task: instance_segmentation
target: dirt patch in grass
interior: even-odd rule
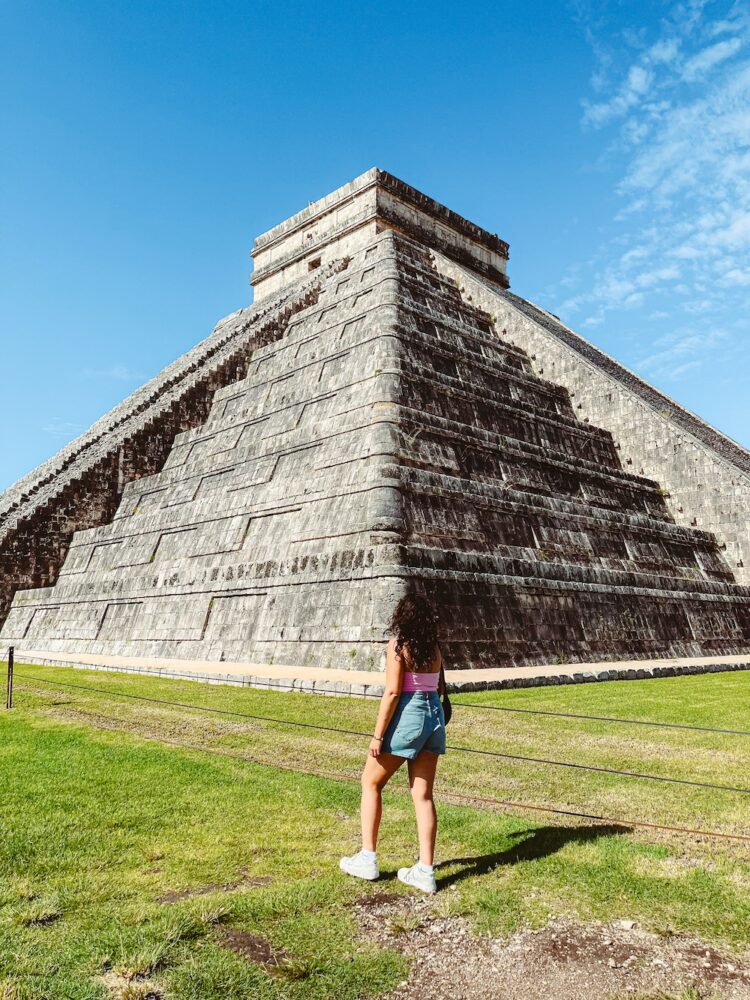
[[[261,936],[237,929],[225,927],[220,929],[217,936],[220,945],[253,962],[271,968],[277,968],[285,962],[288,956],[284,949],[274,949],[268,940]]]
[[[224,893],[269,885],[274,881],[270,876],[256,876],[243,879],[237,882],[220,884],[216,883],[211,883],[201,887],[190,889],[169,891],[158,897],[157,902],[165,904],[171,904],[200,896],[218,893]]]
[[[29,927],[42,927],[50,925],[61,919],[62,913],[50,913],[34,918],[27,919],[24,924]]]
[[[675,935],[667,938],[641,930],[633,921],[584,924],[558,917],[542,930],[520,932],[505,940],[473,934],[464,918],[441,916],[434,901],[399,898],[399,902],[380,902],[369,896],[365,905],[360,901],[354,908],[363,937],[400,951],[413,959],[409,979],[381,1000],[488,1000],[512,997],[516,1000],[598,1000],[637,995],[679,996],[689,989],[716,1000],[746,1000],[750,995],[750,955],[739,956],[723,953],[696,940]]]
[[[63,915],[56,896],[38,897],[32,894],[19,915],[19,922],[25,927],[46,927],[58,921]]]
[[[395,904],[403,901],[404,897],[397,893],[384,893],[375,893],[363,896],[356,900],[353,905],[359,910],[365,910],[369,908],[378,907]]]

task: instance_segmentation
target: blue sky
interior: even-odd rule
[[[744,445],[750,445],[750,408],[747,404],[750,307],[750,15],[734,2],[647,3],[643,2],[408,3],[278,2],[30,2],[5,0],[0,9],[4,152],[0,162],[2,209],[2,401],[0,489],[45,459],[150,376],[209,333],[217,319],[249,303],[252,237],[373,165],[382,166],[511,242],[511,288],[553,311],[589,339]]]

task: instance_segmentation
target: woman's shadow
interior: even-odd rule
[[[466,878],[485,874],[502,865],[514,864],[521,861],[537,860],[552,855],[570,843],[587,843],[602,837],[621,835],[630,831],[629,827],[622,825],[594,824],[576,827],[550,826],[521,831],[508,835],[517,842],[502,851],[484,855],[446,860],[435,866],[436,879],[438,888],[443,889]],[[440,878],[439,872],[443,869],[452,868],[457,865],[463,866],[458,870]]]

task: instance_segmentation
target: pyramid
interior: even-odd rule
[[[552,315],[508,292],[508,245],[383,171],[373,169],[255,240],[254,306],[224,319],[211,336],[93,427],[91,431],[0,498],[0,560],[12,602],[0,638],[23,649],[361,668],[379,667],[385,626],[396,601],[410,588],[429,594],[441,610],[446,654],[453,666],[479,666],[739,652],[750,650],[750,590],[747,579],[750,454],[583,341]]]

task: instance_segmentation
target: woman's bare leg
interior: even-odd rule
[[[424,749],[415,759],[408,762],[409,779],[411,792],[416,815],[419,844],[419,859],[422,864],[432,866],[437,828],[437,818],[433,798],[433,787],[438,759],[438,755]]]
[[[404,758],[383,752],[378,757],[368,756],[361,780],[361,816],[362,846],[364,850],[375,851],[382,812],[382,791],[388,781],[404,762]]]

